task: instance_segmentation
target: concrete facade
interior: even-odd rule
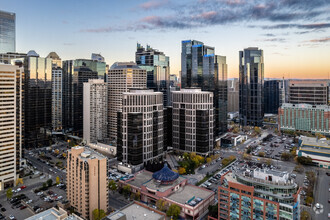
[[[68,151],[67,164],[67,198],[71,205],[77,212],[81,214],[83,218],[92,219],[92,213],[94,209],[103,209],[106,213],[108,209],[108,189],[107,166],[107,158],[104,156],[90,149],[82,147],[74,147]]]
[[[20,114],[17,114],[17,109],[22,109],[17,107],[17,103],[18,105],[17,98],[16,88],[17,86],[16,81],[16,77],[20,75],[22,71],[22,69],[16,66],[7,64],[0,64],[0,128],[1,126],[0,133],[0,191],[4,191],[5,187],[13,186],[16,181],[16,173],[18,168],[17,163],[20,158],[16,158],[20,155],[18,147],[20,147],[18,142],[20,141],[21,129],[21,125],[19,120]]]
[[[87,144],[100,142],[103,143],[107,142],[108,138],[107,131],[108,126],[107,122],[108,104],[108,91],[107,84],[101,79],[89,79],[88,83],[84,83],[83,94],[83,137]]]

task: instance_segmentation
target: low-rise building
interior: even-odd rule
[[[208,206],[212,204],[214,200],[214,192],[197,186],[188,184],[187,179],[174,172],[165,164],[161,170],[153,173],[143,170],[135,174],[132,178],[125,180],[120,180],[118,184],[122,187],[129,184],[132,193],[136,193],[139,192],[141,196],[141,201],[147,204],[155,205],[158,200],[164,200],[168,207],[173,204],[178,205],[181,209],[180,217],[187,219],[196,219],[208,211]]]
[[[330,106],[324,105],[297,104],[293,104],[285,103],[279,108],[278,117],[278,126],[280,131],[301,131],[314,133],[318,133],[326,135],[330,135]]]
[[[132,220],[130,219],[139,220],[165,220],[166,218],[166,214],[150,207],[145,204],[138,202],[135,201],[117,211],[112,213],[105,218],[105,220]]]
[[[81,218],[78,216],[74,214],[68,215],[66,211],[65,210],[61,208],[57,209],[53,207],[44,211],[34,215],[26,219],[27,220],[83,220],[83,218]]]
[[[225,147],[223,148],[230,147],[235,147],[244,141],[247,140],[247,136],[245,135],[236,134],[232,133],[228,133],[226,134],[220,138],[220,147]]]
[[[326,168],[330,169],[330,141],[325,139],[326,138],[319,139],[311,137],[304,137],[304,136],[300,138],[298,147],[297,152],[298,157],[304,156],[305,157],[311,157],[314,164],[320,167]]]
[[[289,177],[289,173],[262,169],[258,168],[254,170],[246,170],[242,172],[233,172],[229,171],[222,176],[220,180],[220,185],[218,189],[218,220],[224,220],[229,219],[233,220],[244,219],[250,219],[257,220],[261,219],[274,220],[287,220],[292,219],[296,220],[300,219],[300,202],[299,187]]]

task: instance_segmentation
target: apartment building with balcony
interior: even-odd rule
[[[289,173],[262,169],[257,168],[257,169],[250,171],[246,170],[242,172],[226,172],[221,178],[221,185],[218,189],[218,220],[233,219],[249,219],[258,220],[262,219],[273,220],[287,220],[292,219],[296,220],[300,219],[300,202],[299,187],[289,177]]]
[[[76,212],[80,213],[83,218],[92,219],[92,212],[96,209],[101,209],[107,212],[108,208],[108,190],[107,167],[107,158],[101,154],[94,151],[88,148],[77,146],[79,147],[74,147],[68,150],[67,165],[67,199]]]

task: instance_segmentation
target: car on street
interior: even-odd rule
[[[321,205],[318,203],[316,203],[315,206],[318,210],[319,209],[321,208]]]
[[[4,212],[6,211],[6,208],[2,207],[4,208],[1,208],[1,211]]]
[[[10,220],[14,220],[16,218],[12,215],[10,215],[9,218]]]

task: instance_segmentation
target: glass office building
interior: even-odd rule
[[[264,83],[264,113],[267,114],[278,114],[278,109],[284,102],[284,84],[283,80],[265,80]]]
[[[262,126],[264,114],[264,68],[263,51],[255,47],[251,47],[239,52],[239,110],[239,114],[240,124],[243,126]]]
[[[213,104],[215,109],[215,123],[214,134],[216,136],[227,131],[227,120],[226,122],[227,114],[227,70],[226,57],[215,55],[215,48],[213,47],[207,46],[202,42],[194,40],[186,40],[182,42],[181,65],[181,88],[200,88],[204,91],[209,91],[214,93],[214,100]]]
[[[15,52],[16,50],[16,33],[15,29],[16,19],[16,15],[17,14],[8,12],[2,11],[0,9],[0,53]]]
[[[138,43],[137,45],[136,58],[136,64],[142,69],[147,70],[147,88],[152,89],[163,93],[163,102],[164,106],[168,106],[168,101],[170,94],[169,88],[170,72],[169,61],[169,57],[164,54],[164,53],[150,47],[148,44],[146,49]]]

